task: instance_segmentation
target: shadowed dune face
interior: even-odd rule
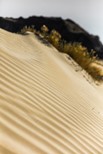
[[[27,35],[23,36],[7,32],[3,30],[0,30],[0,66],[1,70],[0,79],[0,123],[1,121],[0,130],[0,139],[1,151],[6,154],[10,153],[25,154],[89,154],[103,154],[103,96],[96,87],[92,85],[83,77],[81,73],[75,71],[73,65],[71,61],[67,60],[66,56],[58,52],[55,48],[47,46],[43,44],[32,34]]]

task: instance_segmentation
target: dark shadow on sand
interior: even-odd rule
[[[37,34],[35,34],[35,35],[39,41],[49,47],[52,47],[52,45],[45,39]]]

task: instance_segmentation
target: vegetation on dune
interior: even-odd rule
[[[24,26],[21,30],[20,32],[17,33],[24,34],[27,32],[31,32],[35,33],[36,31],[34,27],[34,25],[28,27],[26,26]]]
[[[62,38],[60,34],[55,30],[54,29],[50,31],[49,30],[47,26],[44,25],[42,26],[40,31],[35,30],[34,27],[35,26],[29,27],[25,26],[21,31],[22,34],[24,34],[28,31],[32,32],[39,35],[40,36],[44,39],[51,43],[54,47],[58,49],[58,51],[63,52],[61,53],[65,53],[67,54],[71,57],[80,65],[82,69],[86,70],[91,77],[95,80],[100,82],[103,81],[103,74],[101,73],[101,69],[95,65],[92,65],[97,62],[97,57],[94,56],[95,52],[96,51],[92,51],[89,53],[87,48],[85,47],[80,43],[76,42],[72,43],[69,43],[64,40],[62,40]]]

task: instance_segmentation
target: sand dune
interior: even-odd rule
[[[60,53],[55,49],[53,47],[49,47],[43,44],[32,34],[27,35],[23,36],[7,32],[1,29],[0,32],[0,149],[1,154],[103,154],[103,96],[100,92],[97,87],[87,81],[83,76],[81,72],[76,72],[73,65],[70,60],[67,59],[66,56]]]

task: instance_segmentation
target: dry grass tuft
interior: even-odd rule
[[[102,68],[92,65],[96,63],[97,59],[97,57],[93,56],[90,55],[86,47],[84,47],[79,43],[72,43],[74,44],[69,43],[68,45],[68,43],[64,45],[63,52],[66,53],[72,57],[83,69],[87,71],[89,75],[91,75],[93,79],[100,82],[103,81],[102,70],[100,69]]]
[[[39,35],[40,36],[42,35],[43,38],[49,42],[60,51],[60,52],[65,53],[69,55],[71,57],[80,65],[82,69],[86,70],[89,75],[91,75],[92,78],[97,81],[102,82],[103,80],[103,74],[101,73],[102,71],[100,67],[97,67],[92,64],[96,64],[98,60],[97,61],[97,57],[94,56],[95,51],[91,51],[91,53],[89,53],[87,48],[82,45],[82,44],[77,42],[71,43],[65,42],[67,41],[60,39],[62,38],[60,34],[55,30],[53,30],[49,32],[48,26],[44,25],[42,26],[40,31],[36,31],[34,28],[34,26],[30,27],[25,26],[21,31],[22,34],[26,33],[28,31],[32,32]]]

